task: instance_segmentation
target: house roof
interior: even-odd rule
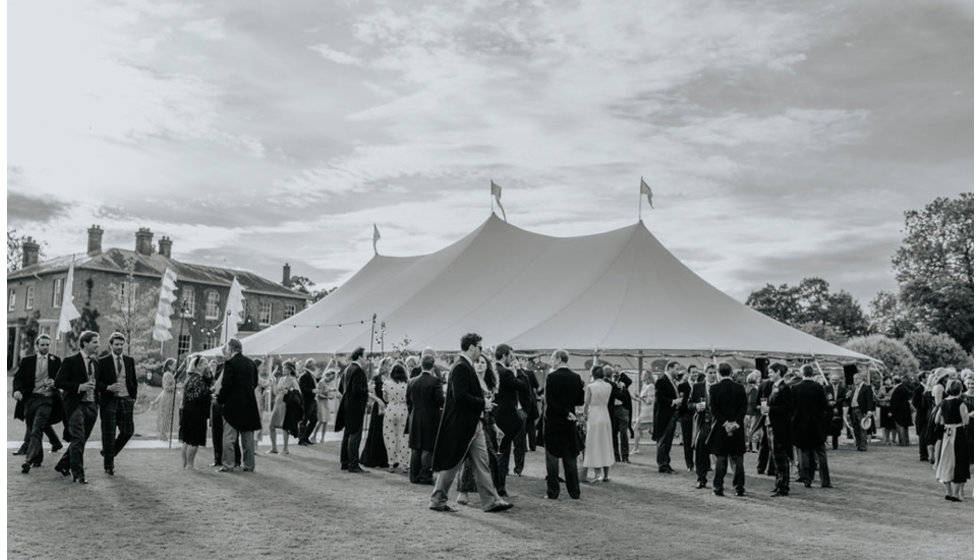
[[[175,260],[160,254],[144,255],[132,250],[113,248],[97,254],[66,255],[53,258],[16,271],[7,275],[7,281],[56,274],[66,272],[73,258],[76,271],[91,270],[122,274],[132,273],[136,276],[160,279],[168,266],[176,273],[178,282],[185,282],[225,287],[230,287],[233,277],[237,277],[245,292],[283,297],[307,299],[308,295],[289,288],[248,271],[187,263]]]

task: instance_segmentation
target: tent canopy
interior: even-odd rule
[[[429,346],[440,352],[458,351],[460,337],[468,331],[482,334],[485,346],[506,343],[521,351],[545,351],[559,347],[580,353],[609,352],[650,355],[723,355],[814,356],[849,362],[872,359],[814,337],[758,313],[711,286],[674,257],[641,222],[630,226],[594,235],[558,238],[522,230],[492,215],[466,237],[432,254],[408,257],[375,256],[339,289],[299,314],[242,340],[246,355],[282,354],[286,355],[348,353],[356,347],[371,345],[372,317],[376,315],[376,340],[383,321],[386,351],[395,345],[415,352]]]

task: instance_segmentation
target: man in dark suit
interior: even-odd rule
[[[665,366],[665,374],[659,377],[655,383],[655,392],[653,414],[653,424],[652,437],[657,443],[657,461],[659,473],[676,473],[670,466],[670,451],[674,436],[677,418],[677,409],[683,400],[678,392],[675,378],[680,370],[679,362],[671,361]]]
[[[299,428],[300,432],[298,444],[304,446],[312,444],[309,438],[317,424],[316,381],[313,369],[315,366],[315,361],[310,357],[305,363],[303,374],[298,379],[300,390],[303,400],[304,412],[302,421]]]
[[[223,463],[223,445],[224,423],[222,413],[223,407],[214,397],[211,407],[211,427],[214,461],[211,466],[220,468]],[[216,364],[215,379],[215,383],[212,391],[216,397],[218,391],[223,380],[224,362]],[[239,467],[241,463],[241,448],[237,440],[234,445],[234,466]]]
[[[556,500],[560,494],[559,477],[559,460],[561,461],[567,490],[571,499],[580,499],[580,487],[577,463],[578,450],[576,442],[576,407],[584,404],[585,393],[583,380],[579,375],[568,368],[568,353],[560,349],[551,354],[553,371],[547,375],[545,385],[544,442],[546,454],[546,466],[547,498]]]
[[[693,386],[696,383],[698,372],[696,365],[690,365],[687,370],[687,374],[683,381],[677,384],[677,391],[682,400],[677,409],[677,422],[681,430],[683,451],[686,465],[688,472],[692,472],[694,465],[694,456],[692,440],[693,426],[693,414],[689,406],[689,402]]]
[[[114,460],[135,432],[134,419],[134,405],[137,395],[137,383],[134,359],[122,354],[126,342],[125,335],[115,331],[109,338],[110,353],[99,360],[99,374],[96,385],[100,406],[102,441],[102,454],[104,461],[104,468],[107,475],[114,476]]]
[[[64,392],[64,401],[65,415],[68,431],[71,437],[68,452],[64,454],[54,469],[64,476],[72,475],[73,481],[82,484],[87,484],[84,474],[83,454],[85,445],[94,425],[97,415],[97,400],[96,383],[99,373],[99,368],[96,357],[99,350],[99,334],[91,331],[85,331],[78,337],[79,352],[67,358],[63,361],[54,385]]]
[[[217,399],[222,406],[223,428],[223,464],[219,472],[233,472],[234,443],[241,441],[243,472],[253,472],[255,468],[254,453],[255,441],[254,432],[261,429],[261,419],[255,394],[255,390],[258,385],[258,373],[254,362],[242,355],[242,343],[236,338],[230,338],[224,347],[223,352],[225,360],[221,384]]]
[[[732,369],[728,363],[721,363],[717,368],[721,380],[709,388],[709,403],[713,420],[709,441],[709,448],[716,457],[713,487],[715,496],[724,496],[723,487],[729,461],[734,465],[734,475],[733,484],[737,496],[744,496],[744,473],[743,458],[745,451],[745,436],[744,419],[747,408],[747,397],[743,387],[731,379]]]
[[[775,486],[771,496],[787,496],[789,492],[790,462],[792,458],[793,434],[793,417],[795,409],[794,394],[785,379],[788,368],[783,363],[771,363],[768,369],[771,383],[767,386],[764,395],[760,401],[760,411],[763,415],[767,432],[766,437],[775,475]]]
[[[368,389],[367,376],[364,370],[365,360],[363,347],[358,347],[351,353],[351,360],[341,379],[338,388],[341,393],[341,398],[335,422],[335,431],[343,430],[340,459],[341,463],[341,469],[355,473],[361,473],[368,472],[360,467],[359,460],[360,443],[362,436],[364,415],[368,399]]]
[[[450,373],[445,405],[440,421],[433,452],[433,470],[438,473],[430,501],[430,509],[443,512],[456,511],[446,504],[448,493],[464,460],[468,457],[471,461],[476,485],[484,511],[495,512],[507,510],[513,506],[498,495],[492,480],[486,443],[481,417],[492,409],[493,405],[490,394],[483,391],[474,366],[476,360],[480,358],[482,337],[474,333],[467,333],[461,339],[461,353]]]
[[[761,414],[758,425],[761,435],[758,448],[757,469],[758,474],[766,474],[769,476],[776,476],[775,466],[772,457],[771,431],[767,417]],[[760,409],[763,401],[768,402],[772,392],[775,381],[771,375],[768,378],[761,382],[757,392],[755,406]]]
[[[509,345],[501,344],[495,348],[496,371],[499,379],[498,391],[495,397],[494,417],[497,427],[504,433],[498,447],[499,455],[497,459],[501,482],[498,492],[503,497],[507,496],[503,483],[509,470],[510,456],[513,448],[514,462],[514,471],[519,474],[523,470],[526,451],[526,438],[525,431],[526,413],[521,409],[520,396],[526,389],[524,381],[516,376],[515,372],[510,368],[512,349]]]
[[[523,379],[527,388],[523,394],[522,406],[527,415],[525,426],[525,430],[527,439],[527,449],[532,452],[536,451],[539,433],[539,427],[541,424],[541,418],[539,402],[540,398],[540,385],[535,372],[527,368],[527,363],[522,359],[517,371],[517,375]]]
[[[696,489],[706,489],[707,473],[710,469],[710,454],[708,448],[708,438],[711,425],[711,415],[708,403],[708,388],[711,384],[716,382],[714,370],[706,370],[704,381],[693,384],[687,406],[692,413],[692,427],[694,443],[694,463],[697,480]]]
[[[409,413],[409,446],[411,453],[409,472],[409,480],[413,483],[430,485],[434,483],[432,468],[432,454],[445,398],[442,382],[434,375],[435,355],[423,355],[419,375],[410,381],[406,393],[406,402]]]
[[[855,374],[855,387],[849,392],[848,401],[850,406],[849,415],[854,433],[857,452],[867,452],[867,434],[860,421],[866,417],[873,417],[875,406],[875,399],[873,390],[867,382],[866,373]]]
[[[912,394],[912,404],[915,410],[915,417],[914,421],[918,442],[920,461],[929,462],[928,440],[926,433],[928,422],[929,413],[933,405],[933,396],[926,384],[928,372],[921,372],[918,377],[918,382]]]
[[[603,367],[604,380],[611,385],[612,389],[607,407],[611,422],[614,457],[616,461],[629,463],[629,434],[632,409],[632,400],[630,396],[628,387],[632,382],[627,375],[620,373],[613,367],[608,365]]]
[[[25,451],[25,461],[22,466],[22,473],[27,474],[32,466],[40,466],[43,461],[43,444],[42,437],[51,425],[61,421],[63,417],[63,408],[60,397],[54,386],[61,363],[60,358],[49,353],[51,342],[50,336],[41,334],[35,341],[36,353],[22,359],[14,375],[13,384],[13,396],[17,401],[16,408],[21,408],[28,432],[28,445]]]
[[[830,377],[830,384],[825,387],[826,396],[829,408],[828,419],[828,432],[831,438],[832,449],[838,449],[840,436],[844,426],[843,419],[843,412],[846,390],[839,375],[833,373]]]
[[[792,435],[793,443],[800,452],[800,477],[807,488],[811,487],[814,476],[812,470],[814,462],[818,465],[821,487],[830,488],[831,484],[825,446],[826,437],[825,425],[828,408],[825,389],[814,380],[815,371],[811,365],[804,365],[801,370],[803,380],[792,388],[795,411],[792,420]]]

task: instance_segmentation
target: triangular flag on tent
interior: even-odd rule
[[[167,267],[162,278],[160,294],[157,311],[152,333],[152,339],[162,342],[170,340],[173,338],[170,332],[172,325],[170,317],[173,313],[172,303],[176,300],[176,273]]]
[[[645,195],[652,210],[654,207],[652,203],[652,190],[642,177],[641,178],[640,192],[641,196]]]
[[[495,199],[505,221],[507,221],[506,214],[501,202],[502,188],[498,185],[491,179],[491,194]]]
[[[81,315],[73,303],[73,298],[72,291],[73,287],[74,265],[74,255],[69,266],[67,277],[63,286],[63,290],[61,306],[61,310],[57,332],[62,333],[72,331],[71,321],[81,317]]]
[[[245,309],[243,304],[244,296],[242,287],[238,281],[237,276],[233,278],[226,306],[226,310],[223,328],[224,339],[225,341],[237,335],[238,331],[238,325],[244,321],[242,315]]]
[[[373,242],[374,252],[376,256],[378,254],[377,247],[377,243],[381,236],[376,224],[374,224],[373,237]]]

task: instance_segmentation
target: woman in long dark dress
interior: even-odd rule
[[[946,487],[946,499],[955,502],[961,502],[963,498],[963,486],[970,477],[970,457],[972,453],[972,444],[967,435],[970,413],[961,395],[963,387],[960,381],[951,381],[947,389],[947,395],[940,404],[939,421],[944,428],[939,459],[937,463],[936,478]]]
[[[188,378],[185,384],[181,407],[179,433],[179,440],[183,443],[182,452],[183,468],[195,469],[194,462],[198,448],[206,445],[208,421],[210,417],[212,396],[211,389],[211,379],[207,361],[200,356],[192,356],[188,364]]]
[[[384,358],[381,363],[375,376],[371,379],[369,394],[369,407],[371,411],[367,437],[361,454],[360,461],[363,466],[378,468],[388,468],[389,464],[387,452],[384,441],[383,426],[386,403],[383,398],[383,382],[388,372],[390,365],[390,358]]]
[[[498,438],[496,425],[492,413],[484,412],[481,419],[488,455],[491,477],[498,494],[502,497],[508,497],[505,487],[505,478],[500,471],[499,466]],[[498,377],[489,358],[481,354],[474,364],[478,379],[485,396],[488,400],[492,400],[498,388]],[[457,484],[457,503],[464,505],[468,503],[468,493],[477,491],[472,461],[467,455],[460,473]]]

